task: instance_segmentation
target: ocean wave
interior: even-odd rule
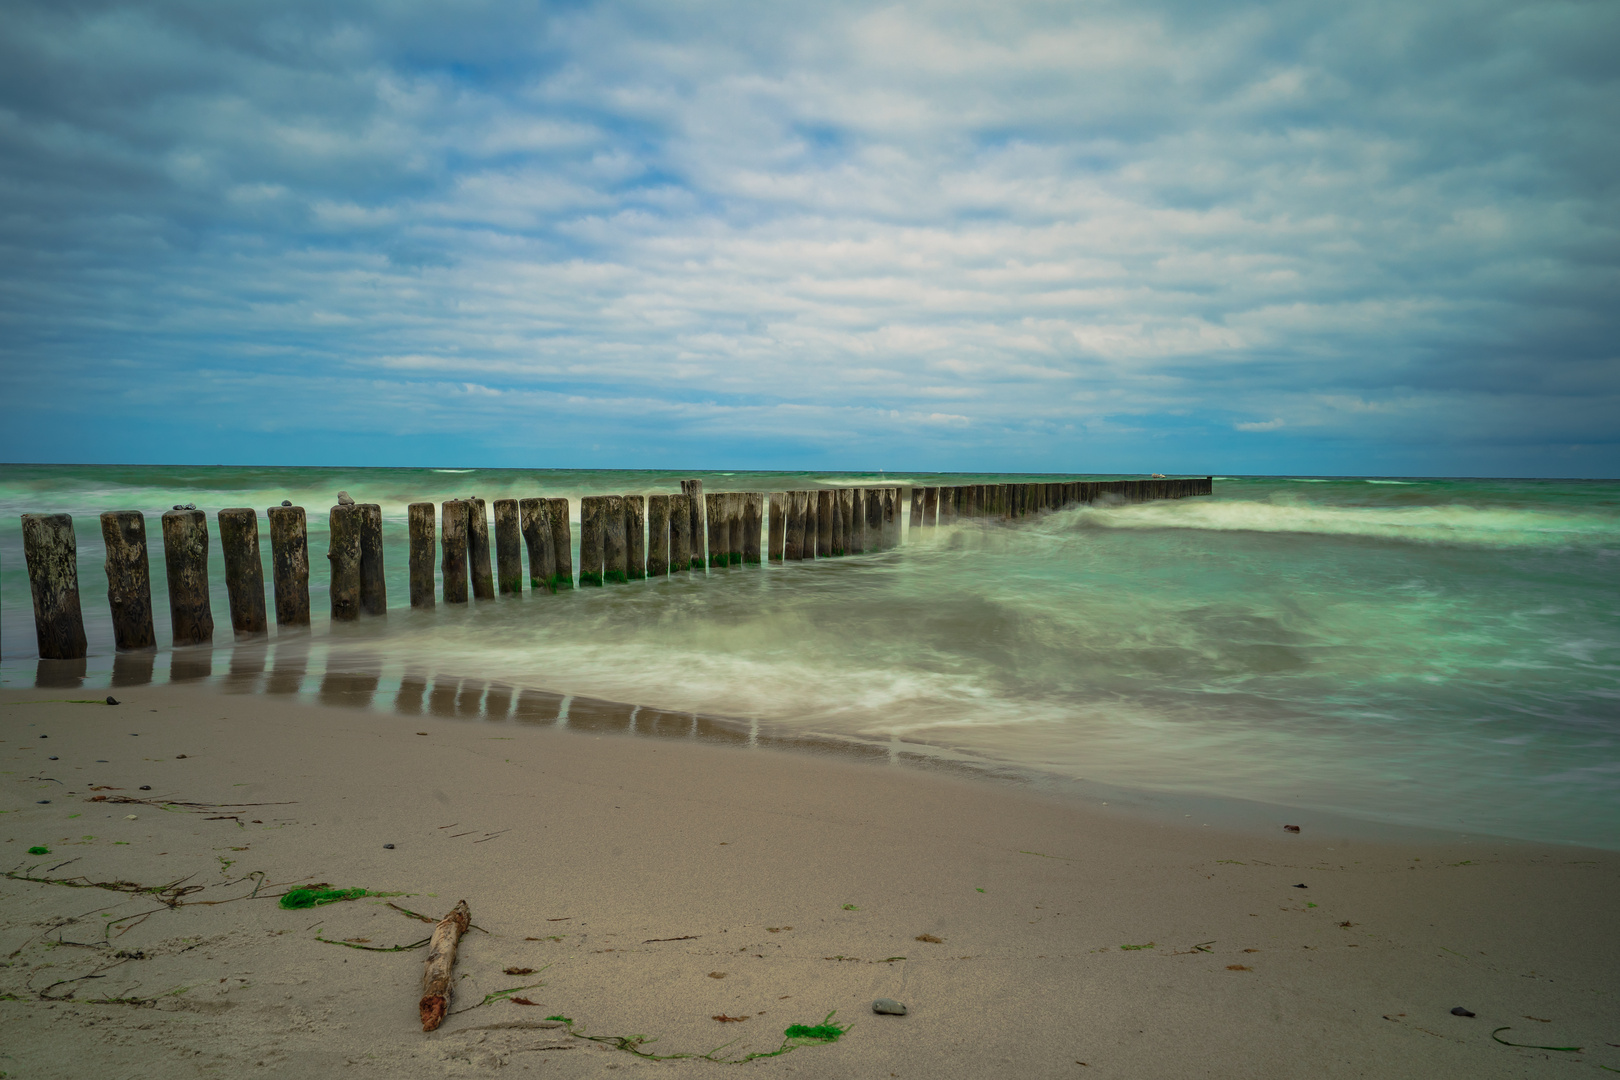
[[[1308,505],[1254,501],[1183,501],[1085,510],[1080,516],[1082,526],[1116,529],[1186,529],[1226,532],[1290,533],[1370,537],[1413,542],[1498,547],[1541,547],[1614,542],[1620,539],[1620,521],[1611,513],[1584,513],[1457,505],[1410,507],[1359,507]]]

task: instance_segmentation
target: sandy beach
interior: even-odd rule
[[[1355,828],[1257,829],[1147,819],[1106,806],[916,769],[812,755],[343,708],[168,684],[116,690],[118,706],[69,702],[92,691],[0,691],[4,866],[1,1074],[16,1077],[285,1076],[599,1075],[727,1072],[726,1061],[783,1047],[787,1025],[849,1024],[842,1038],[743,1063],[745,1070],[809,1077],[1525,1077],[1620,1068],[1620,922],[1614,918],[1620,855],[1486,838],[1357,836]],[[415,944],[462,898],[476,926],[462,942],[450,1021],[424,1035],[415,1015],[424,953]],[[308,910],[284,910],[276,897],[312,882],[368,889],[367,897]],[[641,1036],[641,1052],[713,1056],[649,1061],[597,1037]],[[879,996],[905,1003],[909,1016],[874,1015]]]

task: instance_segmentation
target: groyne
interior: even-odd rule
[[[680,493],[585,496],[580,501],[577,568],[568,499],[541,497],[494,502],[495,560],[491,559],[489,506],[476,497],[408,505],[410,605],[419,608],[492,599],[499,594],[548,593],[622,585],[651,578],[882,553],[900,547],[905,532],[920,541],[934,528],[971,520],[1012,522],[1082,504],[1144,502],[1213,494],[1212,477],[1156,478],[1144,480],[827,488],[771,492],[705,492],[701,480],[682,481]],[[80,660],[87,655],[72,516],[23,514],[22,531],[41,659]],[[329,512],[329,595],[334,623],[386,614],[381,506],[342,498]],[[174,646],[211,644],[215,628],[209,586],[210,534],[206,513],[188,506],[163,513],[161,523]],[[109,602],[118,652],[156,649],[145,521],[140,511],[116,510],[101,514]],[[217,515],[233,635],[238,639],[262,636],[269,630],[256,509],[227,507]],[[310,626],[308,536],[304,508],[286,505],[268,508],[275,621],[278,632]]]

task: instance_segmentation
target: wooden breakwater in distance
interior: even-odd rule
[[[920,536],[939,526],[970,520],[1012,521],[1081,504],[1127,504],[1214,494],[1211,477],[1140,480],[834,488],[778,492],[703,492],[701,480],[682,481],[680,494],[586,496],[581,501],[579,586],[602,586],[698,570],[756,566],[888,551],[900,545],[903,523]],[[436,540],[445,603],[495,597],[485,502],[469,497],[440,503],[422,502],[408,505],[411,606],[434,607]],[[24,514],[23,537],[41,659],[77,660],[86,656],[72,516]],[[496,554],[501,594],[522,594],[522,553],[528,552],[530,591],[553,593],[576,588],[568,499],[539,497],[495,502]],[[381,506],[344,502],[329,511],[332,620],[341,622],[387,612]],[[120,653],[156,648],[144,515],[137,511],[110,511],[100,515],[115,644]],[[177,508],[161,515],[174,645],[209,645],[214,630],[208,585],[209,531],[203,511]],[[264,635],[267,628],[257,515],[251,508],[228,508],[218,513],[233,631],[239,637]],[[310,624],[308,541],[304,508],[285,505],[268,509],[275,616],[279,633]]]

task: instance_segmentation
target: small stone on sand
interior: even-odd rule
[[[392,843],[385,843],[383,846],[384,849],[393,850],[396,846]]]
[[[125,820],[137,820],[138,815],[132,814],[126,815]]]
[[[908,1010],[905,1005],[889,998],[880,998],[873,1001],[872,1008],[876,1014],[907,1016]]]

